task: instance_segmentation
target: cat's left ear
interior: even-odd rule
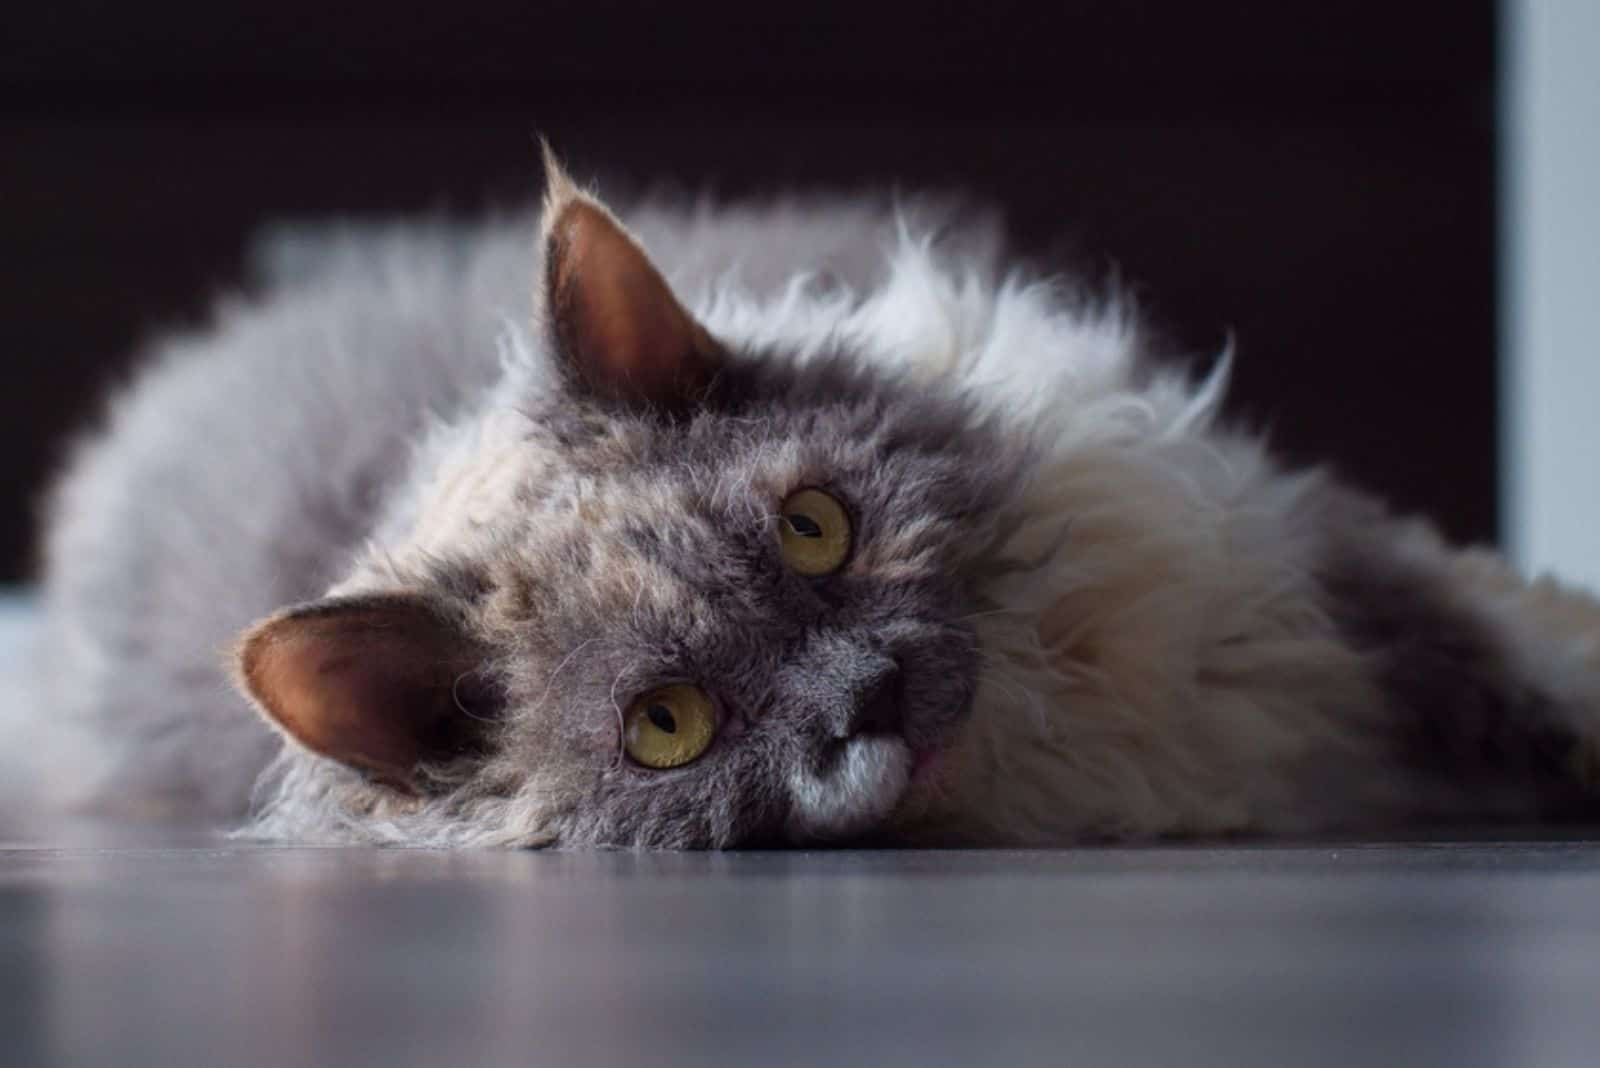
[[[391,786],[412,792],[421,765],[446,763],[479,750],[488,710],[472,682],[485,657],[443,610],[422,597],[399,593],[329,599],[288,609],[252,627],[242,638],[237,649],[237,679],[265,717],[302,747],[368,773]]]
[[[546,146],[545,155],[547,188],[543,215],[544,273],[541,306],[550,343],[569,386],[606,403],[680,413],[702,401],[723,360],[722,348],[682,305],[636,240],[601,202],[577,189]]]

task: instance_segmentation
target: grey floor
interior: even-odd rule
[[[1593,1065],[1600,1062],[1600,845],[1558,843],[961,853],[857,852],[656,855],[250,849],[191,840],[177,847],[0,850],[0,1064],[734,1064]]]

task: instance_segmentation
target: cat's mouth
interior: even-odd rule
[[[914,752],[914,759],[910,775],[909,785],[912,789],[927,787],[936,782],[942,769],[944,752],[943,747],[930,747]]]
[[[815,759],[797,762],[788,773],[789,810],[784,825],[784,835],[792,841],[848,839],[880,832],[899,820],[907,810],[920,811],[940,796],[953,767],[950,754],[972,712],[975,684],[961,685],[964,673],[952,669],[971,656],[970,641],[950,636],[945,644],[902,647],[895,652],[896,668],[885,683],[872,687],[850,723],[850,735],[822,742]]]
[[[786,827],[787,836],[794,839],[845,837],[867,831],[881,824],[898,805],[917,774],[923,759],[903,737],[871,733],[847,739],[836,759],[830,761],[826,769],[797,768],[789,777],[791,807]]]
[[[934,789],[944,767],[946,750],[942,745],[915,749],[905,738],[895,735],[863,735],[850,739],[824,769],[806,769],[793,772],[788,783],[792,802],[785,830],[791,840],[837,839],[850,837],[881,829],[912,795]]]

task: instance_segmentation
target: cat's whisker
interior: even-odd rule
[[[540,697],[532,707],[536,710],[542,708],[560,674],[575,657],[585,649],[591,645],[607,640],[597,636],[586,640],[580,643],[563,658],[548,678],[546,686]]]
[[[624,672],[620,670],[614,678],[609,693],[609,700],[616,716],[617,730],[617,750],[611,766],[613,771],[620,767],[625,759],[626,747],[626,716],[616,698],[616,690]]]
[[[469,718],[484,723],[493,723],[498,721],[494,718],[481,715],[474,712],[462,701],[459,695],[460,684],[474,672],[470,669],[458,674],[453,681],[451,687],[451,699],[456,708],[463,714]]]
[[[1022,705],[1029,704],[1026,697],[1026,690],[991,664],[979,672],[980,684],[985,681],[993,683],[1010,697],[1015,704]]]
[[[996,608],[971,613],[951,618],[952,623],[964,623],[977,619],[1003,615],[1011,615],[1024,616],[1028,614],[1024,609]]]

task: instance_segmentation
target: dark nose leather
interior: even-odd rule
[[[851,725],[850,736],[878,734],[899,734],[903,726],[902,691],[899,666],[894,666],[871,682],[861,693]]]

